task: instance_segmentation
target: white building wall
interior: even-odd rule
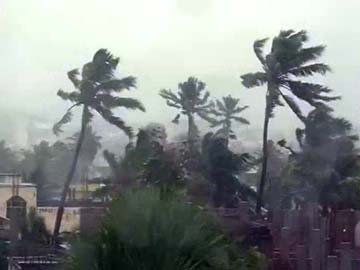
[[[37,206],[37,190],[35,185],[27,183],[24,183],[18,184],[15,189],[12,184],[4,183],[0,183],[0,216],[6,217],[7,202],[12,196],[17,195],[24,199],[26,202],[27,209],[27,213],[29,213],[30,208],[36,208]]]

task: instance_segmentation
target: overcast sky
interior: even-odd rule
[[[115,55],[121,57],[120,73],[138,77],[138,89],[130,93],[145,104],[148,113],[120,112],[130,125],[138,127],[148,122],[163,122],[171,135],[184,131],[184,125],[176,126],[169,123],[177,112],[166,107],[164,101],[157,94],[162,87],[176,90],[177,84],[193,74],[207,83],[208,89],[214,97],[230,94],[241,99],[241,104],[251,106],[244,114],[251,122],[251,127],[239,129],[238,133],[255,133],[260,139],[264,100],[264,89],[260,88],[249,90],[242,86],[239,77],[242,73],[259,70],[260,66],[252,51],[252,44],[255,39],[274,36],[282,29],[305,29],[309,31],[312,43],[322,43],[328,45],[323,60],[332,67],[333,73],[321,80],[344,98],[335,104],[337,114],[348,118],[358,125],[360,92],[360,33],[359,22],[360,0],[355,0],[146,0],[0,0],[0,138],[21,146],[31,143],[42,137],[53,140],[50,130],[53,123],[60,117],[67,105],[56,96],[57,89],[72,90],[72,86],[67,79],[66,72],[90,60],[95,51],[100,48],[107,48]],[[271,125],[271,137],[289,136],[300,123],[287,109],[276,110],[276,116]],[[106,137],[107,129],[95,119],[99,134]],[[74,132],[79,123],[75,123],[66,129]],[[118,131],[119,140],[126,140]]]

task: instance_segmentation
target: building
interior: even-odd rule
[[[45,225],[49,232],[53,232],[59,201],[46,202],[39,205],[37,201],[37,188],[35,184],[23,182],[22,175],[14,173],[0,173],[0,235],[7,235],[8,226],[15,226],[15,232],[19,230],[31,209],[35,209],[36,213],[43,218]],[[89,220],[94,219],[98,221],[97,217],[106,211],[102,204],[96,203],[89,201],[82,201],[90,191],[93,191],[102,186],[100,182],[94,182],[87,185],[85,191],[83,187],[76,186],[78,188],[73,187],[74,195],[76,191],[79,200],[68,201],[65,206],[60,232],[73,232],[81,230],[79,229],[87,230],[86,226],[87,222],[92,229],[94,225],[89,223]]]
[[[20,174],[10,173],[0,173],[0,217],[4,217],[9,218],[12,211],[19,211],[25,213],[25,214],[29,212],[31,208],[36,208],[37,204],[37,192],[36,185],[29,183],[23,183],[22,178]]]

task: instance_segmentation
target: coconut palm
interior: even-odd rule
[[[236,139],[236,135],[232,129],[233,122],[236,122],[247,125],[250,124],[248,120],[238,115],[244,110],[250,106],[239,106],[239,99],[234,98],[230,95],[227,96],[222,98],[222,101],[217,99],[216,104],[216,109],[213,110],[213,114],[219,118],[211,120],[211,127],[221,127],[217,133],[223,134],[226,139]]]
[[[114,74],[119,62],[119,58],[114,57],[110,52],[105,49],[100,49],[95,54],[91,62],[85,64],[82,68],[81,76],[78,69],[71,70],[68,74],[68,77],[73,84],[76,90],[72,92],[66,92],[59,90],[57,94],[64,100],[69,101],[73,103],[59,122],[55,124],[53,130],[56,135],[62,131],[61,127],[72,120],[72,109],[76,107],[82,107],[81,126],[72,163],[61,195],[61,199],[57,214],[54,230],[54,239],[56,239],[60,228],[67,191],[74,175],[85,133],[86,128],[91,120],[94,112],[98,113],[103,119],[119,128],[129,137],[133,136],[132,130],[121,118],[114,115],[113,110],[120,107],[128,109],[138,109],[145,112],[144,106],[138,100],[131,98],[125,98],[115,95],[126,89],[130,89],[135,87],[136,81],[135,77],[130,76],[119,79]]]
[[[340,97],[328,96],[331,90],[325,86],[307,81],[302,80],[302,77],[310,77],[316,74],[323,75],[330,71],[329,66],[315,61],[324,53],[325,46],[303,47],[308,40],[307,31],[302,31],[296,32],[291,29],[286,31],[282,31],[273,39],[270,52],[265,56],[263,52],[264,45],[266,44],[267,38],[255,41],[253,46],[255,54],[262,65],[262,71],[254,73],[245,74],[241,76],[242,82],[245,87],[250,88],[267,84],[264,124],[263,133],[263,153],[262,170],[258,192],[257,211],[260,211],[266,178],[267,162],[267,144],[269,120],[273,115],[274,108],[278,105],[284,106],[283,100],[300,120],[304,121],[305,118],[295,99],[301,100],[316,108],[321,107],[327,107],[326,102],[338,99]]]
[[[198,131],[197,127],[195,123],[195,115],[197,115],[203,119],[209,121],[208,116],[213,106],[213,102],[209,102],[209,98],[210,94],[208,91],[205,91],[205,83],[201,81],[194,77],[189,77],[188,80],[178,85],[179,89],[178,93],[176,94],[169,90],[164,89],[160,91],[160,96],[166,99],[167,106],[173,107],[179,109],[182,113],[177,114],[173,121],[174,123],[178,123],[181,114],[185,115],[188,119],[188,132],[187,141],[188,139],[190,153],[194,154],[196,151],[196,142],[198,138]]]

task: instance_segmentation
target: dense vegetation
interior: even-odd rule
[[[262,208],[299,208],[304,202],[311,201],[319,204],[324,214],[346,208],[360,208],[360,165],[357,146],[358,138],[350,122],[336,115],[329,103],[340,98],[331,94],[332,90],[323,84],[317,83],[315,75],[326,75],[330,70],[329,66],[318,61],[325,49],[324,45],[306,46],[309,38],[305,31],[282,30],[273,40],[266,55],[263,50],[268,39],[256,40],[253,46],[254,52],[261,65],[261,71],[242,75],[238,81],[246,88],[265,86],[262,153],[235,151],[232,146],[241,133],[236,127],[251,124],[242,114],[252,105],[243,105],[240,99],[226,94],[220,99],[214,101],[204,82],[193,76],[178,84],[178,92],[164,89],[159,92],[166,105],[177,111],[172,123],[177,124],[185,117],[187,124],[186,136],[182,140],[174,142],[167,138],[166,128],[161,124],[151,122],[136,133],[117,113],[117,108],[146,111],[140,100],[119,96],[125,91],[136,87],[136,79],[132,76],[118,78],[115,74],[120,60],[105,49],[98,50],[90,62],[84,64],[81,71],[71,70],[67,75],[76,90],[72,92],[58,91],[59,97],[72,103],[59,122],[54,125],[54,134],[60,134],[63,125],[72,121],[72,108],[82,107],[80,130],[70,138],[52,143],[43,141],[27,150],[13,151],[4,141],[0,142],[0,171],[20,171],[28,181],[37,184],[40,200],[57,196],[61,199],[53,234],[57,240],[67,194],[70,184],[88,177],[92,165],[101,147],[101,138],[107,135],[90,128],[94,114],[98,114],[102,119],[118,128],[128,136],[129,142],[125,149],[104,150],[103,156],[112,172],[106,186],[93,195],[113,200],[108,215],[94,238],[82,237],[74,247],[69,264],[70,269],[247,269],[259,269],[260,258],[257,252],[248,250],[241,253],[237,243],[227,237],[204,209],[221,208],[237,208],[240,201],[249,201],[254,219],[262,215]],[[285,138],[276,143],[268,140],[269,120],[276,121],[274,111],[277,106],[287,106],[301,120],[302,126],[294,131],[297,142],[288,142]],[[46,234],[39,220],[33,215],[33,220],[41,232],[28,230],[28,234],[42,237]],[[199,117],[208,124],[210,130],[202,130],[198,127]],[[302,111],[300,103],[305,103],[312,108],[308,114]]]

